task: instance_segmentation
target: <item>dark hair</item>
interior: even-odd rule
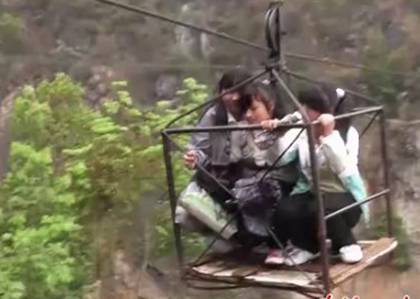
[[[235,68],[224,73],[219,81],[217,85],[217,91],[219,94],[224,90],[231,88],[247,79],[251,76],[249,72],[242,68]],[[216,104],[216,116],[215,125],[227,125],[227,109],[220,98]],[[236,90],[240,96],[239,102],[241,114],[245,114],[247,107],[247,102],[246,97],[248,96],[245,91],[247,87],[241,87]]]
[[[332,112],[330,112],[334,115],[338,115],[346,113],[350,110],[350,107],[348,99],[345,99],[346,95],[342,98],[338,98],[337,91],[337,87],[331,84],[325,83],[321,85],[321,89],[327,94],[330,105],[332,108]],[[339,132],[344,141],[347,141],[347,134],[348,130],[351,125],[351,118],[339,119],[341,120],[336,121],[336,128]]]
[[[244,103],[248,109],[252,104],[252,100],[255,98],[263,103],[268,111],[271,105],[272,107],[272,113],[271,118],[281,118],[283,115],[282,110],[275,95],[273,91],[272,86],[265,84],[261,82],[255,82],[250,84],[245,91],[245,96]]]
[[[311,109],[312,109],[321,113],[329,113],[333,114],[333,108],[331,105],[328,95],[319,87],[314,87],[312,88],[306,89],[299,92],[298,97],[300,102]]]

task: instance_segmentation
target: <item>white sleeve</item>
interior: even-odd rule
[[[286,150],[288,151],[284,153],[284,154],[282,158],[279,163],[280,165],[284,165],[289,163],[297,159],[298,155],[298,146],[300,139],[302,135],[300,134],[301,130],[299,129],[289,129],[282,137],[278,138],[277,145],[276,143],[278,153],[281,154]]]
[[[328,136],[321,138],[321,148],[328,160],[330,166],[334,173],[335,173],[341,178],[352,174],[358,171],[357,166],[353,159],[350,155],[346,146],[338,131],[334,130],[333,133]]]
[[[352,140],[347,140],[347,144],[346,145],[337,131],[333,131],[333,133],[328,136],[321,139],[321,148],[328,160],[331,169],[336,173],[346,189],[348,191],[352,194],[355,200],[359,202],[367,198],[367,194],[365,186],[357,166],[357,161],[355,161],[354,152],[351,153],[348,147],[349,141],[351,145]],[[361,206],[366,221],[369,222],[369,212],[368,205],[365,204]],[[357,149],[358,147],[358,137],[357,139]],[[352,150],[354,150],[353,146]]]
[[[358,165],[359,145],[359,134],[357,130],[352,126],[348,129],[347,136],[346,147],[350,158],[354,164]]]

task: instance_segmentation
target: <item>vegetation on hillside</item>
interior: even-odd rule
[[[0,1],[0,6],[4,12],[0,14],[0,70],[4,76],[0,84],[0,94],[4,94],[8,86],[51,75],[58,71],[66,72],[78,80],[87,80],[93,66],[105,65],[115,70],[117,77],[127,79],[129,83],[128,87],[135,99],[150,102],[154,101],[157,81],[165,75],[176,79],[178,83],[187,75],[212,84],[220,70],[220,65],[246,65],[255,69],[267,58],[264,53],[212,37],[207,37],[188,30],[91,1],[54,1],[48,0],[24,1]],[[389,74],[346,69],[321,64],[290,60],[290,67],[316,77],[340,83],[371,94],[390,106],[389,112],[401,118],[414,118],[414,112],[395,109],[402,103],[415,108],[420,50],[417,34],[420,23],[418,1],[347,1],[337,0],[319,1],[298,0],[285,2],[285,22],[288,33],[286,41],[288,51],[331,57],[389,71],[399,71],[411,73],[413,77],[395,76]],[[232,1],[228,3],[216,1],[174,1],[149,0],[128,2],[182,20],[244,38],[256,43],[264,44],[263,25],[265,11],[270,1]]]
[[[12,116],[12,137],[10,170],[0,189],[0,256],[2,260],[0,267],[0,294],[7,299],[30,298],[79,298],[88,283],[109,274],[113,251],[130,237],[125,234],[119,234],[132,226],[133,211],[146,195],[161,193],[164,189],[161,184],[165,181],[159,132],[166,123],[179,113],[204,100],[207,95],[205,86],[198,84],[192,79],[185,80],[185,88],[178,93],[183,100],[182,105],[173,106],[168,102],[162,101],[147,109],[134,106],[131,98],[125,90],[126,82],[114,82],[115,96],[107,101],[99,111],[92,110],[83,100],[83,89],[64,74],[58,74],[53,81],[45,81],[37,86],[26,86],[16,100]],[[159,241],[155,246],[158,251],[167,253],[172,237],[169,232],[168,206],[166,202],[160,211],[159,222],[155,232]],[[190,177],[184,168],[176,162],[177,185],[181,189]],[[186,139],[177,140],[181,145]]]
[[[112,275],[113,253],[123,247],[140,265],[151,258],[166,256],[173,252],[173,240],[159,132],[171,119],[207,98],[210,89],[191,78],[182,80],[187,74],[207,83],[214,81],[221,69],[213,70],[210,66],[240,64],[256,69],[265,58],[265,54],[213,38],[203,42],[203,36],[146,18],[84,0],[70,1],[60,0],[0,1],[0,99],[9,87],[29,82],[16,99],[12,116],[12,138],[9,173],[0,186],[0,297],[7,299],[81,298],[90,284]],[[402,76],[334,67],[290,60],[290,67],[319,79],[334,81],[370,94],[386,105],[390,115],[402,118],[417,118],[420,45],[417,36],[419,25],[420,0],[390,1],[297,0],[286,2],[287,50],[321,56],[328,56],[388,71],[408,72],[412,76]],[[134,1],[126,1],[170,16],[225,32],[258,43],[263,43],[263,16],[269,1]],[[92,66],[107,65],[123,80],[112,83],[112,96],[94,109],[86,103],[83,85],[88,81]],[[162,75],[174,76],[180,88],[167,102],[156,97],[155,84]],[[397,267],[406,268],[411,263],[406,257],[409,242],[401,221],[397,221],[400,254],[395,260]],[[177,192],[183,189],[192,174],[180,162],[180,153],[174,153]],[[187,250],[194,251],[203,246],[199,237],[186,238]],[[381,220],[374,226],[376,232],[383,232],[385,223]],[[195,121],[197,113],[177,124],[182,125]],[[186,144],[188,135],[175,138],[181,146]]]

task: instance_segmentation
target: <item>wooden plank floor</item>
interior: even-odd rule
[[[283,265],[275,267],[268,267],[263,264],[264,256],[252,255],[236,254],[232,256],[207,258],[204,262],[190,268],[189,273],[205,281],[216,281],[237,284],[265,286],[292,289],[294,288],[311,292],[318,292],[322,286],[320,280],[321,265],[319,259],[315,261],[301,266],[301,272],[295,268]],[[361,241],[364,253],[364,257],[361,262],[354,264],[343,264],[331,259],[330,275],[333,285],[337,285],[359,273],[372,264],[381,257],[386,255],[396,248],[397,242],[392,238],[384,238],[374,241]]]
[[[363,246],[364,257],[362,261],[358,263],[354,264],[346,264],[340,263],[335,265],[330,268],[330,276],[334,284],[339,284],[350,278],[358,273],[362,271],[369,266],[375,263],[377,260],[393,251],[397,246],[397,241],[392,238],[381,238],[375,242],[365,246]]]

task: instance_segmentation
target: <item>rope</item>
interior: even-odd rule
[[[174,70],[183,69],[208,69],[225,70],[234,69],[238,67],[238,65],[218,64],[169,64],[147,63],[140,63],[135,65],[139,67],[139,68],[152,69],[176,69]]]
[[[255,49],[263,51],[268,51],[267,48],[242,39],[231,36],[225,33],[221,33],[213,30],[201,27],[188,23],[173,19],[168,17],[145,9],[115,1],[109,0],[93,0],[98,2],[116,7],[144,15],[163,21],[180,26],[211,35],[239,44]]]
[[[321,85],[328,82],[313,79],[306,76],[289,70],[285,70],[284,72],[289,75],[295,78],[317,85]],[[344,90],[349,94],[361,99],[371,104],[377,105],[378,104],[376,100],[370,97],[364,95],[355,91],[349,89],[341,88]]]
[[[411,78],[418,78],[419,76],[409,73],[405,72],[401,72],[389,71],[384,69],[376,68],[371,68],[361,64],[354,64],[337,60],[332,59],[327,57],[321,58],[315,56],[305,55],[303,54],[287,53],[286,56],[292,59],[303,60],[317,63],[326,64],[332,66],[336,66],[344,68],[350,68],[362,70],[369,72],[380,73],[386,74],[394,76],[401,76]]]
[[[170,18],[166,16],[141,8],[132,5],[110,0],[92,0],[100,3],[108,5],[150,17],[166,22],[187,28],[214,36],[257,50],[267,52],[271,51],[269,48],[253,43],[243,39],[232,36],[228,34],[205,28]],[[369,72],[382,73],[394,76],[401,76],[411,78],[416,78],[419,76],[404,72],[395,72],[377,68],[372,68],[359,64],[354,64],[336,60],[325,57],[321,58],[314,56],[307,55],[290,52],[286,52],[285,56],[289,58],[324,64],[331,66],[336,66],[344,68],[350,68],[364,70]]]

